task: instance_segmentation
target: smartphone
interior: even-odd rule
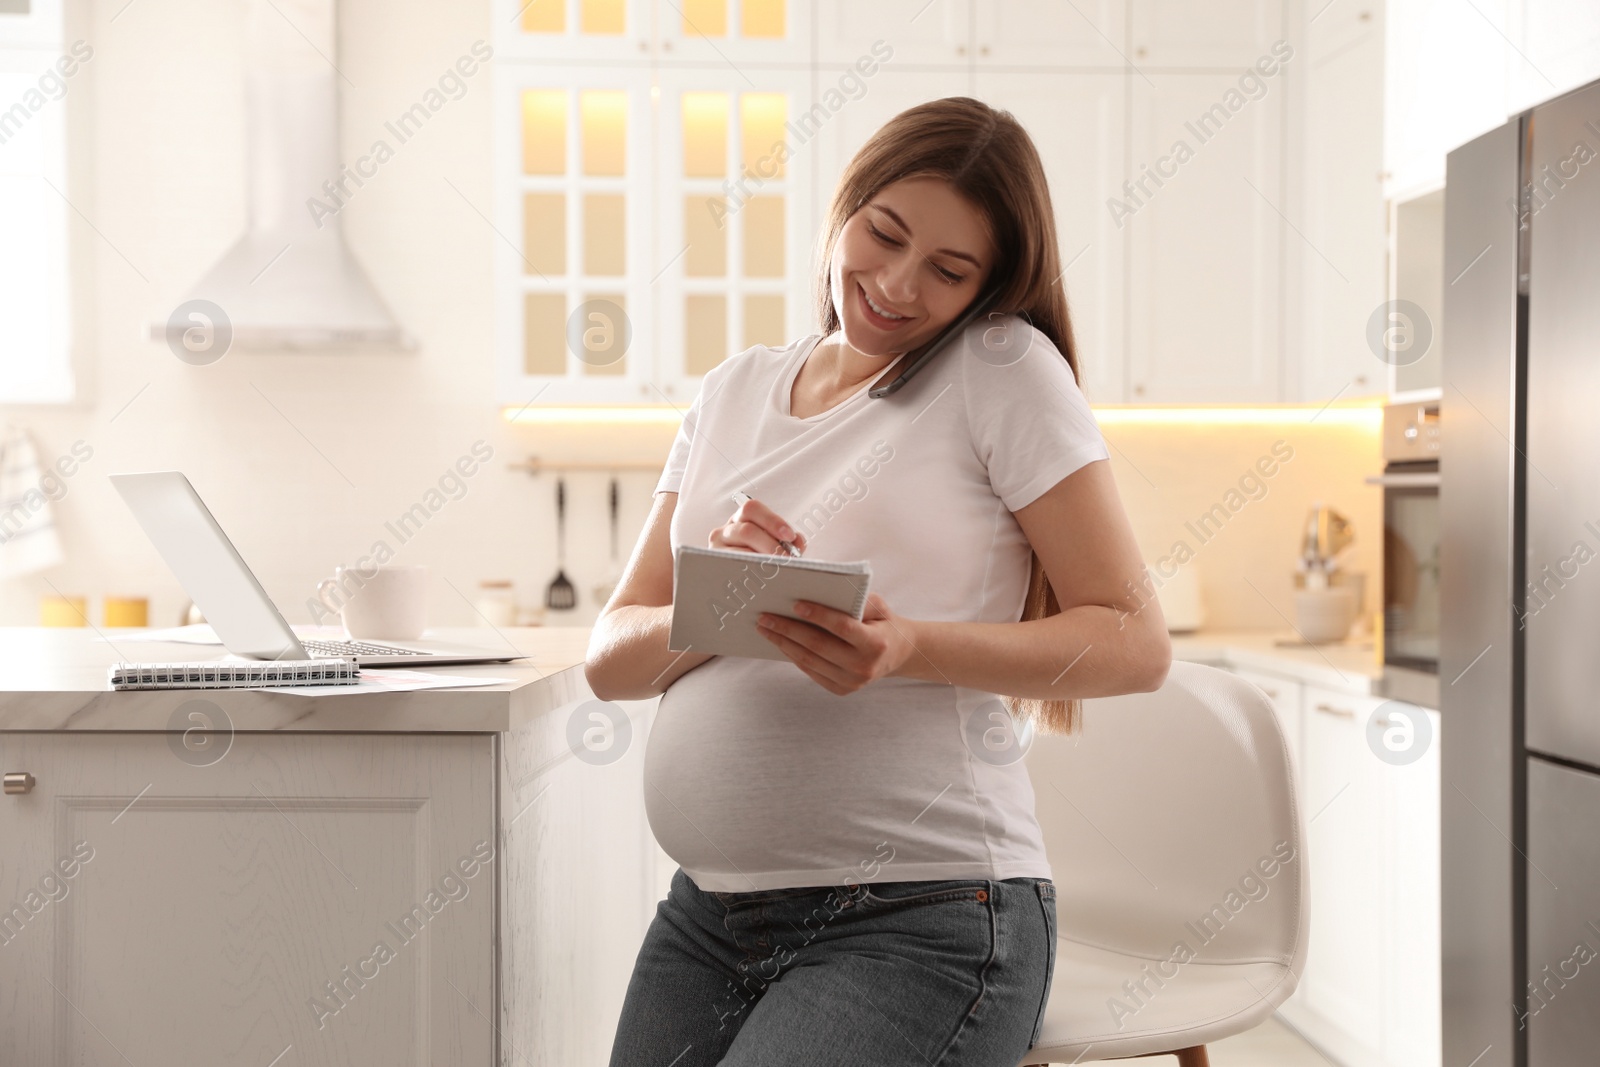
[[[888,383],[875,386],[869,391],[869,397],[880,398],[890,395],[900,388],[936,355],[958,336],[976,319],[987,312],[994,303],[999,294],[998,289],[993,289],[975,299],[972,305],[929,341],[912,351],[898,376]]]

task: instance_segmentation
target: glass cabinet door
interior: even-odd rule
[[[795,70],[807,70],[810,60],[812,5],[800,0],[672,0],[657,7],[659,57],[666,63],[688,62],[740,73],[759,83],[763,72],[778,66],[792,65]]]
[[[543,403],[615,403],[650,399],[654,369],[650,351],[651,176],[649,75],[647,71],[566,71],[555,77],[529,66],[502,82],[500,105],[501,150],[514,158],[502,161],[496,249],[501,298],[499,312],[502,379],[506,400],[537,397]]]
[[[652,286],[661,313],[656,340],[665,399],[676,403],[693,397],[704,374],[722,361],[757,344],[783,346],[813,331],[811,249],[818,223],[811,182],[813,144],[800,122],[809,106],[806,74],[764,71],[754,84],[732,71],[670,71],[659,75],[658,275]]]
[[[651,0],[495,0],[496,37],[495,42],[498,58],[538,58],[564,63],[595,61],[648,64],[654,51]]]

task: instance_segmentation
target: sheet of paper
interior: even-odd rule
[[[217,637],[209,624],[202,623],[177,627],[160,629],[114,630],[110,642],[114,644],[124,642],[164,642],[219,646],[223,643]]]
[[[266,691],[311,696],[323,696],[362,693],[397,692],[441,688],[456,688],[486,686],[512,682],[512,678],[492,678],[445,675],[412,670],[383,668],[385,669],[363,669],[358,683],[342,685],[261,687]]]

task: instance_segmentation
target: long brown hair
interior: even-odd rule
[[[982,213],[998,252],[987,287],[999,286],[994,312],[1020,314],[1053,343],[1081,384],[1048,187],[1042,163],[1029,135],[1011,114],[969,97],[952,97],[921,103],[898,114],[878,130],[851,159],[834,192],[814,260],[819,264],[816,304],[821,332],[827,336],[841,327],[831,296],[831,252],[846,221],[884,187],[902,179],[927,176],[942,178]],[[1081,720],[1081,700],[1004,697],[1011,714],[1028,717],[1045,732],[1072,733]],[[1030,553],[1030,583],[1020,622],[1056,615],[1061,610],[1037,553]]]

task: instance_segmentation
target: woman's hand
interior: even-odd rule
[[[877,679],[894,675],[914,652],[911,621],[890,611],[880,594],[870,593],[860,621],[844,612],[809,601],[796,601],[796,611],[805,621],[762,612],[757,621],[758,630],[815,682],[837,695],[849,695]]]
[[[741,549],[767,554],[784,553],[779,540],[790,541],[802,554],[807,543],[804,534],[792,529],[787,522],[760,501],[750,499],[741,504],[730,519],[722,526],[711,531],[708,538],[708,548]]]

